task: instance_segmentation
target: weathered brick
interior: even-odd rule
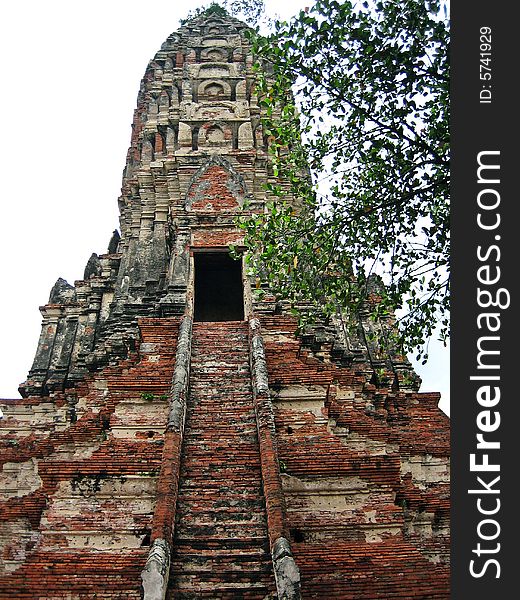
[[[155,568],[144,587],[160,580],[167,598],[274,598],[289,581],[292,599],[299,598],[298,566],[303,598],[444,599],[449,598],[449,423],[437,407],[439,395],[418,393],[417,378],[405,358],[366,343],[356,331],[345,338],[334,325],[320,320],[302,335],[296,335],[296,322],[267,288],[263,300],[250,298],[248,281],[244,287],[245,321],[192,322],[194,297],[192,249],[218,251],[242,241],[234,219],[244,210],[260,214],[272,196],[264,185],[272,181],[254,89],[253,62],[243,23],[209,14],[196,18],[167,39],[148,67],[139,92],[120,198],[121,235],[111,240],[108,254],[91,256],[82,279],[72,286],[59,279],[42,311],[42,331],[35,358],[20,399],[3,402],[4,418],[0,423],[0,557],[0,598],[141,598],[142,571]],[[166,549],[160,561],[150,564],[150,548]],[[360,317],[364,328],[378,327]]]

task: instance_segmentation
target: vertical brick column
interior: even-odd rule
[[[267,368],[263,341],[260,330],[260,323],[258,319],[254,318],[249,321],[250,331],[249,337],[251,368],[253,383],[253,394],[258,430],[263,486],[266,506],[269,537],[278,597],[282,600],[300,600],[300,573],[293,557],[286,530],[286,510],[278,459],[274,414],[269,392]]]
[[[162,462],[157,487],[157,497],[151,537],[152,543],[145,567],[141,574],[145,600],[163,600],[167,589],[178,492],[181,452],[189,384],[189,377],[191,354],[192,322],[192,314],[186,314],[180,324],[176,358],[171,390],[170,408],[165,436]]]
[[[47,378],[53,352],[55,340],[59,323],[63,313],[62,307],[54,304],[48,304],[39,308],[43,318],[36,354],[27,381],[21,392],[25,395],[36,393],[39,394]]]

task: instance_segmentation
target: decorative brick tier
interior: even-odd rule
[[[302,598],[381,599],[400,598],[445,599],[449,597],[449,452],[448,419],[437,407],[439,395],[397,392],[369,384],[362,364],[339,368],[333,361],[315,357],[294,334],[296,323],[288,316],[261,318],[274,408],[281,474],[287,509],[287,520],[294,556],[301,573]]]
[[[395,599],[418,600],[445,600],[449,598],[449,574],[444,567],[430,564],[414,547],[397,540],[386,540],[376,544],[355,541],[351,542],[340,541],[324,543],[302,544],[292,543],[293,553],[302,573],[302,599],[307,600],[339,599],[344,600],[391,600]]]
[[[195,323],[193,331],[190,387],[181,464],[181,480],[178,498],[170,582],[167,598],[262,599],[276,597],[268,537],[262,485],[257,428],[253,406],[246,322],[225,322]]]
[[[162,460],[163,436],[167,416],[169,391],[173,370],[178,327],[178,319],[141,319],[139,323],[141,338],[140,351],[127,360],[106,368],[85,381],[67,396],[56,394],[52,397],[35,397],[8,402],[0,428],[3,500],[0,504],[0,541],[1,547],[0,598],[41,599],[49,600],[87,598],[121,599],[141,597],[139,575],[146,561],[155,499],[156,477]],[[47,435],[40,430],[17,439],[12,434],[24,434],[25,424],[43,415],[49,420]]]

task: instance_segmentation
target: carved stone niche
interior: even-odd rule
[[[188,148],[192,146],[192,130],[189,124],[182,122],[179,123],[178,143],[181,148]]]
[[[231,100],[231,86],[226,81],[222,81],[211,79],[212,80],[205,81],[199,84],[198,91],[198,101]]]
[[[216,62],[214,63],[223,62],[227,62],[228,58],[229,52],[227,48],[222,47],[220,48],[205,48],[201,50],[200,58],[201,62]]]
[[[235,70],[232,65],[218,63],[210,63],[202,64],[197,70],[197,77],[202,80],[207,79],[216,79],[220,80],[231,76],[235,74]]]
[[[220,122],[217,123],[211,122],[205,124],[200,128],[198,142],[200,147],[217,147],[228,146],[232,143],[233,136],[231,128],[228,124]]]
[[[209,121],[217,119],[231,120],[237,117],[242,117],[246,116],[243,110],[241,112],[236,108],[243,108],[241,107],[237,107],[232,103],[225,101],[220,102],[214,102],[211,104],[202,104],[197,107],[193,114],[193,119],[200,121]]]
[[[215,154],[201,166],[193,176],[188,187],[185,202],[186,211],[218,212],[238,209],[249,196],[244,179],[225,158]]]
[[[252,127],[250,122],[247,122],[240,125],[238,132],[238,148],[242,150],[248,150],[253,148],[255,143],[253,135]]]
[[[205,34],[208,35],[219,35],[221,32],[222,25],[223,25],[221,21],[212,21],[207,23],[205,30]]]
[[[229,46],[229,42],[227,38],[223,37],[212,37],[202,40],[202,46],[207,48],[220,47],[225,47]]]

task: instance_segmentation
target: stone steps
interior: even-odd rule
[[[241,523],[246,529],[253,525],[260,525],[265,528],[265,519],[263,511],[256,506],[252,506],[247,503],[238,504],[234,506],[216,507],[210,506],[209,503],[197,503],[197,513],[190,518],[190,521],[182,526],[178,521],[176,527],[180,537],[184,536],[184,527],[187,531],[194,525],[205,527],[213,525],[221,525],[232,528]],[[190,509],[194,505],[190,503]],[[181,510],[182,506],[178,508]]]
[[[176,525],[172,556],[170,583],[167,598],[249,598],[262,599],[275,597],[275,587],[269,550],[256,421],[250,380],[247,324],[240,322],[221,322],[217,323],[195,323],[193,331],[190,386],[180,473],[180,483],[176,515]]]
[[[219,555],[224,557],[239,556],[243,556],[256,557],[262,564],[264,561],[265,546],[267,541],[263,535],[255,536],[249,535],[249,528],[247,528],[248,533],[246,537],[239,538],[230,536],[208,536],[204,531],[194,532],[194,527],[188,528],[182,534],[176,537],[176,545],[173,554],[173,558],[179,557],[182,561],[190,553],[190,549],[200,555],[206,554],[211,559],[216,559]],[[243,536],[243,527],[240,536]]]
[[[231,512],[246,508],[250,511],[254,510],[263,512],[264,508],[264,502],[254,490],[249,494],[234,495],[230,492],[226,490],[221,490],[222,492],[220,499],[215,499],[215,492],[220,490],[213,488],[209,488],[202,490],[198,487],[191,486],[191,488],[183,489],[183,493],[178,500],[178,508],[184,510],[188,510],[189,506],[195,502],[204,510],[206,515],[213,512]],[[223,492],[226,492],[224,497]]]

